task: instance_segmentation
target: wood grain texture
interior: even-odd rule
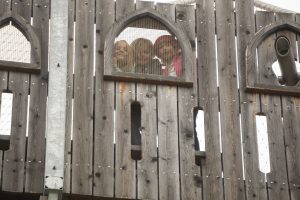
[[[94,41],[94,1],[91,0],[87,1],[76,0],[76,21],[75,38],[76,36],[75,45],[75,68],[74,91],[74,108],[73,135],[72,182],[72,193],[77,194],[92,195],[93,181],[92,167],[93,145],[93,118],[94,120],[93,111],[93,63],[94,55],[93,51]]]
[[[131,114],[130,112],[131,104],[135,99],[135,83],[116,82],[116,116],[115,120],[116,126],[115,125],[116,141],[115,174],[115,197],[120,198],[136,198],[136,163],[131,157],[131,135],[130,118]],[[116,20],[121,18],[134,11],[135,5],[133,0],[117,0],[116,3]]]
[[[203,107],[204,115],[205,133],[206,157],[201,164],[203,180],[203,199],[212,199],[219,200],[223,199],[223,186],[221,177],[222,173],[221,153],[220,149],[219,120],[218,114],[219,110],[217,81],[215,39],[215,24],[214,1],[197,0],[197,37],[198,41],[197,45],[198,49],[198,72],[199,106]]]
[[[178,97],[179,137],[180,166],[181,199],[202,199],[202,178],[200,172],[200,167],[196,165],[195,160],[195,154],[194,121],[194,108],[198,105],[197,98],[197,77],[194,73],[193,80],[194,84],[194,88],[178,88]],[[185,27],[185,30],[191,43],[194,44],[196,35],[195,32],[195,9],[193,5],[176,5],[176,21],[180,24]],[[193,66],[190,66],[195,73],[196,57],[195,47],[194,49],[193,54]]]
[[[38,75],[31,75],[30,80],[30,102],[29,109],[30,111],[29,116],[28,141],[26,171],[25,191],[32,193],[41,193],[44,188],[44,183],[43,176],[44,178],[45,144],[46,111],[47,95],[47,84],[48,82],[46,77],[48,73],[48,53],[49,31],[49,0],[41,1],[35,0],[32,2],[33,8],[33,27],[34,27],[41,44],[41,73]]]
[[[299,55],[300,49],[300,33],[297,34],[298,48],[297,46],[298,50],[298,53]],[[300,23],[300,14],[296,14],[296,23]],[[298,58],[298,62],[300,62],[300,54],[299,56],[298,54],[299,57]]]
[[[299,110],[300,102],[299,98],[287,97],[282,97],[283,124],[284,136],[285,142],[286,154],[288,173],[288,178],[289,182],[288,184],[290,191],[291,196],[291,200],[295,200],[300,198],[300,193],[298,185],[300,185],[299,178],[300,167],[299,152],[300,152],[299,147],[299,137],[298,133],[300,129],[299,121],[300,119],[300,114]]]
[[[275,51],[274,45],[276,38],[276,34],[272,34],[264,40],[263,41],[259,46],[257,49],[257,55],[258,59],[262,58],[265,62],[264,65],[260,64],[258,66],[258,83],[262,84],[273,85],[278,85],[279,83],[277,78],[273,70],[272,69],[272,65],[277,59]],[[270,12],[257,11],[256,14],[256,18],[257,24],[256,31],[258,31],[262,28],[268,24],[263,24],[264,21],[268,21],[271,22],[275,20],[274,15],[274,13]]]
[[[267,117],[268,138],[269,144],[270,160],[271,172],[267,174],[268,198],[273,200],[279,200],[289,199],[287,174],[286,163],[286,159],[285,154],[283,128],[281,112],[281,102],[279,96],[263,95],[261,97],[261,105],[262,111]],[[261,13],[262,17],[257,20],[256,23],[257,27],[264,26],[271,23],[275,20],[272,14],[265,13]],[[268,61],[270,60],[272,55],[269,55],[265,52],[261,52],[258,61],[258,66],[265,66]],[[258,52],[260,48],[259,46]]]
[[[141,105],[141,122],[142,132],[141,139],[142,159],[137,162],[137,168],[138,172],[137,176],[138,182],[138,199],[158,199],[158,173],[157,169],[158,165],[157,150],[157,91],[155,85],[139,84],[137,86],[137,100]]]
[[[69,0],[68,5],[68,44],[67,73],[67,77],[66,104],[66,109],[65,142],[65,151],[64,160],[65,164],[64,173],[64,185],[63,189],[64,193],[70,193],[71,191],[71,178],[72,146],[72,136],[71,138],[72,132],[72,115],[73,109],[72,105],[73,101],[73,80],[74,54],[74,44],[75,40],[74,35],[74,28],[75,6],[75,0]]]
[[[250,1],[236,1],[236,15],[237,23],[236,21],[237,34],[238,60],[239,79],[240,89],[241,118],[242,132],[242,137],[244,157],[244,166],[246,197],[249,200],[259,199],[264,200],[268,200],[266,187],[264,179],[264,174],[259,171],[258,150],[257,144],[256,125],[255,115],[260,112],[259,94],[249,94],[245,92],[246,82],[245,83],[246,77],[246,64],[245,62],[246,48],[249,42],[253,36],[255,32],[255,22],[253,12],[254,6],[252,0]]]
[[[224,193],[225,199],[236,200],[241,200],[245,199],[244,191],[243,172],[242,157],[241,140],[241,136],[239,118],[239,98],[237,81],[238,81],[236,62],[235,31],[235,23],[233,3],[232,0],[216,0],[216,14],[217,44],[219,89],[220,95],[219,97],[220,105],[221,135],[222,141],[223,167],[224,185]]]
[[[4,191],[17,192],[22,192],[24,187],[24,169],[25,163],[26,141],[27,112],[28,97],[29,87],[29,74],[17,72],[9,72],[9,81],[8,89],[13,92],[12,124],[11,128],[10,149],[4,153],[3,178],[3,183],[2,188]],[[30,2],[25,2],[13,1],[12,11],[23,17],[23,18],[30,21],[32,7]]]
[[[108,0],[104,1],[96,1],[96,45],[95,49],[96,53],[96,61],[95,100],[95,128],[94,133],[95,137],[94,146],[94,189],[93,196],[114,197],[114,90],[115,82],[103,81],[104,55],[103,56],[104,48],[104,41],[110,26],[114,23],[115,15],[115,2]]]
[[[8,73],[4,71],[0,71],[0,95],[2,98],[2,91],[7,89],[8,83]],[[11,9],[11,0],[6,1],[4,0],[0,0],[0,16],[2,15]],[[2,187],[2,182],[3,184],[2,178],[2,174],[3,166],[2,168],[3,155],[3,151],[0,151],[0,184],[1,189]]]
[[[159,199],[180,199],[180,176],[179,171],[180,169],[179,162],[178,123],[177,96],[177,88],[169,86],[163,86],[157,85],[157,96],[158,102],[157,106],[158,112],[158,151],[159,161]],[[156,3],[156,10],[165,15],[169,19],[175,21],[175,5],[170,4]]]
[[[131,123],[130,119],[131,113],[131,104],[135,99],[135,83],[130,84],[126,83],[118,82],[116,88],[116,115],[115,119],[116,147],[115,167],[116,171],[115,180],[115,196],[118,198],[136,198],[136,171],[135,167],[136,165],[135,161],[131,157]]]
[[[141,141],[142,159],[137,162],[137,194],[138,192],[137,199],[158,199],[158,173],[157,169],[158,165],[158,161],[157,154],[158,156],[157,145],[157,94],[156,85],[143,84],[137,83],[137,100],[141,105],[141,124],[142,130]],[[136,1],[136,9],[149,8],[155,9],[154,2],[140,1]]]
[[[299,142],[300,142],[298,134],[295,134],[300,131],[299,121],[300,117],[299,112],[299,97],[288,97],[282,96],[282,103],[283,125],[286,159],[287,166],[288,172],[288,179],[289,183],[288,183],[290,194],[291,200],[300,199],[300,192],[296,185],[300,185],[299,181],[300,171],[299,148]],[[296,34],[288,31],[282,31],[277,33],[277,35],[285,35],[289,39],[291,46],[293,52],[295,53],[296,49]],[[276,21],[295,21],[295,16],[291,14],[287,14],[277,13],[276,16]]]

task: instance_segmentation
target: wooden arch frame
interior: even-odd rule
[[[130,14],[119,20],[112,26],[107,34],[105,41],[104,56],[104,79],[107,80],[132,81],[158,84],[175,85],[189,87],[193,87],[193,73],[194,63],[192,53],[191,45],[189,40],[185,33],[183,28],[178,24],[170,20],[155,10],[148,8],[137,10]],[[127,27],[127,25],[143,17],[149,17],[162,23],[170,32],[176,36],[181,47],[182,57],[183,75],[179,77],[174,77],[157,75],[149,74],[138,74],[122,72],[116,72],[112,70],[112,58],[114,46],[114,40],[123,29]]]
[[[294,96],[300,96],[300,88],[297,86],[290,86],[272,85],[262,84],[258,82],[256,74],[258,73],[256,66],[256,49],[261,42],[265,39],[272,34],[276,33],[278,31],[291,31],[300,34],[300,24],[293,22],[275,22],[264,27],[259,31],[255,35],[251,40],[248,45],[246,49],[246,80],[245,78],[246,91],[250,92],[254,92],[272,94],[276,94]]]
[[[41,47],[40,42],[33,28],[30,24],[30,22],[29,22],[22,17],[11,12],[6,13],[0,17],[0,28],[4,27],[4,26],[8,25],[9,22],[12,21],[13,25],[23,34],[30,43],[31,47],[31,53],[32,51],[31,59],[32,59],[31,63],[27,63],[10,61],[0,60],[0,69],[2,70],[17,71],[21,72],[40,73],[41,67]]]

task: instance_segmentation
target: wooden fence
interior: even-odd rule
[[[246,65],[246,49],[255,33],[269,24],[277,21],[300,22],[300,15],[254,11],[253,1],[244,0],[237,1],[227,0],[198,0],[196,5],[178,5],[128,0],[69,0],[69,40],[67,86],[67,102],[64,188],[63,192],[66,199],[98,198],[153,199],[188,200],[192,199],[215,200],[296,200],[300,199],[300,124],[299,95],[285,96],[279,93],[268,94],[245,91],[247,74]],[[194,61],[194,74],[193,87],[168,86],[164,85],[103,80],[105,43],[108,31],[115,22],[128,14],[145,7],[153,8],[169,19],[181,24],[192,45]],[[3,153],[1,184],[2,191],[36,193],[43,193],[46,94],[47,82],[42,76],[0,71],[1,91],[9,89],[19,95],[14,102],[13,113],[13,125],[10,150]],[[47,71],[47,55],[49,2],[45,0],[14,1],[10,4],[3,0],[0,4],[0,15],[12,6],[12,10],[27,19],[33,18],[33,25],[36,29],[42,42],[42,68]],[[257,69],[262,73],[255,75],[264,83],[273,83],[272,65],[276,58],[274,43],[277,35],[282,34],[289,38],[295,58],[299,62],[300,42],[300,35],[283,29],[271,35],[257,47]],[[257,114],[267,116],[270,160],[271,172],[266,175],[259,170],[259,157],[256,118]],[[131,103],[137,101],[141,106],[141,145],[142,159],[134,160],[131,156]],[[205,156],[197,165],[195,160],[194,117],[194,109],[204,110]],[[30,91],[29,137],[24,137],[26,127],[21,125],[26,118],[27,98]]]

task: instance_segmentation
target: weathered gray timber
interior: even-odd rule
[[[119,198],[136,198],[136,165],[135,161],[131,157],[131,120],[131,104],[135,99],[135,84],[131,83],[118,82],[116,85],[116,118],[115,116],[116,123],[115,127],[116,139],[116,147],[115,168],[116,172],[115,173],[115,196]]]
[[[75,60],[74,97],[73,140],[72,174],[72,193],[77,194],[92,195],[93,183],[93,176],[92,172],[93,168],[92,164],[93,154],[93,108],[93,66],[94,54],[93,50],[94,46],[94,1],[90,0],[86,1],[76,0],[76,9],[75,50]]]
[[[295,185],[300,185],[299,176],[300,178],[300,171],[299,148],[299,142],[300,142],[298,134],[300,129],[299,122],[300,117],[299,113],[299,109],[296,108],[299,106],[299,98],[293,97],[288,97],[282,96],[281,103],[282,101],[282,108],[281,106],[282,111],[283,125],[284,141],[286,158],[287,168],[288,181],[287,186],[289,187],[290,195],[291,200],[300,199],[300,193],[299,189],[296,189]],[[286,31],[277,32],[277,36],[282,35],[286,36],[289,40],[294,54],[297,47],[296,46],[296,34]],[[295,16],[291,14],[290,15],[280,13],[276,13],[276,21],[291,21],[295,20]],[[297,55],[295,59],[297,61]]]
[[[114,86],[115,86],[114,82],[107,81],[103,81],[104,57],[104,46],[105,38],[110,26],[114,23],[115,19],[115,9],[114,11],[115,2],[108,0],[103,1],[96,1],[96,45],[95,50],[96,60],[95,69],[96,67],[95,78],[95,111],[94,148],[94,188],[93,193],[95,196],[114,197]]]
[[[244,191],[242,159],[241,140],[239,117],[239,98],[237,81],[238,82],[236,62],[235,33],[235,22],[233,4],[231,0],[216,0],[216,14],[217,44],[218,66],[219,88],[220,111],[222,146],[223,165],[224,187],[224,193],[225,199],[236,200],[241,200],[245,199]]]
[[[26,141],[27,112],[28,97],[29,87],[29,74],[18,72],[9,72],[9,83],[8,88],[13,94],[12,124],[11,126],[10,149],[4,153],[4,158],[5,162],[3,164],[3,183],[2,188],[4,191],[17,192],[22,192],[24,187],[24,167],[25,163]],[[26,20],[30,21],[31,15],[31,3],[26,2],[12,1],[12,12],[13,12],[21,16]]]
[[[178,87],[178,111],[179,141],[180,163],[180,172],[181,194],[181,199],[202,199],[202,178],[200,172],[200,167],[196,165],[195,158],[195,149],[194,126],[194,108],[198,106],[197,97],[197,84],[192,88],[184,88]],[[195,9],[193,5],[176,5],[176,22],[180,24],[185,27],[186,34],[187,34],[191,44],[194,46],[196,34],[195,33]],[[196,70],[196,52],[194,47],[193,52],[193,65],[189,66],[195,74],[193,74],[193,82],[197,83]]]
[[[271,172],[267,174],[268,198],[274,200],[279,200],[290,199],[288,191],[288,185],[286,163],[285,151],[284,144],[283,128],[281,112],[281,102],[279,96],[263,95],[261,97],[261,110],[267,117],[268,138],[269,144],[270,158],[270,162]],[[271,23],[275,20],[274,15],[266,12],[262,12],[256,15],[257,19],[256,23],[257,27],[264,26]],[[261,52],[259,46],[258,50],[260,55],[258,59],[258,66],[268,66],[267,64],[274,54],[269,54],[266,52]],[[274,40],[270,42],[274,45]],[[275,48],[272,44],[270,48]]]
[[[241,120],[242,140],[243,146],[245,183],[246,195],[246,199],[250,200],[259,199],[263,200],[267,200],[267,192],[263,173],[259,171],[258,150],[256,128],[256,120],[255,115],[260,112],[259,94],[251,94],[245,93],[246,65],[246,61],[245,57],[246,53],[246,48],[249,42],[253,36],[255,32],[255,23],[253,12],[253,1],[237,1],[236,4],[236,14],[237,37],[238,59],[238,63],[240,91],[240,98]]]
[[[177,97],[177,87],[162,86],[158,85],[157,90],[157,94],[158,124],[158,158],[159,168],[158,166],[159,174],[159,199],[175,199],[173,200],[180,199],[180,184],[179,163],[178,122]],[[175,5],[169,4],[162,4],[158,3],[156,6],[157,11],[164,14],[168,18],[175,21]]]
[[[41,44],[41,70],[40,74],[36,75],[31,74],[30,81],[30,102],[29,109],[30,111],[29,116],[28,139],[27,158],[26,171],[25,192],[40,193],[43,191],[44,186],[44,182],[42,177],[44,177],[45,155],[45,139],[46,117],[47,90],[47,86],[48,62],[48,52],[49,30],[49,0],[41,1],[34,0],[32,3],[33,7],[33,27],[34,27]]]
[[[141,105],[141,125],[142,129],[141,136],[141,147],[142,159],[137,162],[137,198],[142,199],[158,199],[158,170],[157,172],[158,164],[158,154],[156,142],[157,142],[157,94],[156,85],[145,84],[137,83],[137,100]],[[155,9],[154,2],[138,1],[136,3],[136,9],[149,8]]]
[[[136,162],[131,157],[131,135],[130,118],[131,114],[130,112],[131,104],[135,99],[135,83],[116,82],[116,112],[116,125],[115,129],[116,137],[115,175],[115,196],[118,198],[136,198]],[[116,3],[116,20],[120,19],[131,12],[133,12],[135,8],[134,0],[117,0]]]
[[[205,135],[205,148],[206,158],[202,160],[201,164],[203,181],[203,199],[212,199],[219,200],[223,199],[222,169],[220,144],[219,125],[219,119],[218,115],[219,109],[217,81],[215,39],[215,22],[214,1],[209,1],[197,0],[197,36],[198,44],[197,42],[198,50],[198,74],[199,104],[203,109],[204,113]]]
[[[66,94],[66,113],[65,136],[65,148],[64,152],[65,154],[64,158],[65,162],[64,177],[64,183],[63,192],[66,193],[70,193],[71,191],[71,178],[72,144],[72,137],[71,139],[72,131],[72,118],[73,106],[72,108],[73,102],[73,77],[74,77],[73,73],[74,61],[73,62],[74,56],[74,44],[75,40],[74,35],[74,31],[75,9],[75,0],[69,0],[68,5],[68,40],[68,47],[67,70],[67,79],[66,83],[67,87]]]

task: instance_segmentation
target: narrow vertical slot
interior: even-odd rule
[[[204,119],[204,112],[202,108],[197,108],[199,107],[195,108],[194,109],[194,130],[195,148],[195,158],[196,164],[200,166],[201,162],[201,159],[205,157],[205,138]]]
[[[133,102],[131,105],[131,155],[132,159],[137,160],[141,160],[141,155],[142,157],[141,150],[141,130],[142,132],[141,123],[141,106],[139,102]]]
[[[9,149],[10,143],[11,128],[12,122],[12,112],[13,98],[13,94],[11,93],[2,93],[1,100],[1,104],[0,123],[0,150],[4,151]]]
[[[257,139],[259,163],[259,169],[261,172],[266,174],[270,172],[270,165],[269,146],[268,136],[267,123],[267,119],[265,115],[261,114],[257,114],[256,117],[256,127]]]

